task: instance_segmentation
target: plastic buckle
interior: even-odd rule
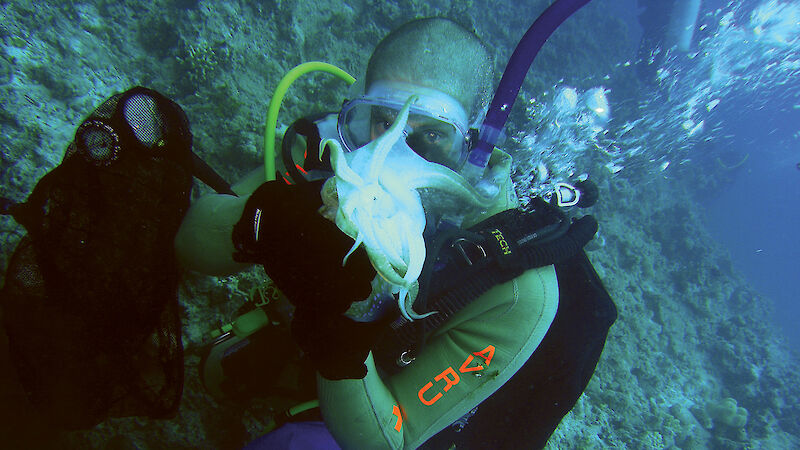
[[[466,262],[468,266],[472,266],[475,261],[482,258],[486,258],[487,254],[484,248],[480,245],[464,238],[458,238],[451,244],[451,248],[456,248],[460,254]],[[463,244],[465,243],[471,244],[473,247],[470,253],[474,253],[473,254],[472,258]],[[480,254],[479,256],[474,254],[477,250]]]
[[[396,362],[399,367],[405,367],[411,364],[416,359],[410,350],[406,350],[397,358]]]
[[[570,207],[576,205],[580,200],[581,195],[579,190],[570,184],[560,182],[555,184],[555,191],[558,207]]]

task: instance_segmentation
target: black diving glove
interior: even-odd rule
[[[346,265],[342,265],[343,258],[355,242],[338,229],[336,225],[319,214],[318,210],[323,204],[319,193],[324,182],[320,181],[291,185],[276,181],[263,183],[248,199],[241,219],[234,227],[233,240],[236,251],[234,259],[241,262],[260,263],[277,286],[295,306],[327,314],[340,314],[346,311],[352,302],[365,299],[371,292],[371,281],[377,275],[363,247],[358,249],[349,257]]]
[[[266,272],[276,285],[297,308],[292,323],[292,333],[297,343],[310,358],[318,371],[327,379],[362,378],[367,374],[364,362],[384,323],[358,323],[342,315],[353,302],[365,299],[371,292],[371,282],[376,274],[363,247],[358,249],[349,257],[346,265],[342,265],[343,258],[353,245],[354,241],[316,211],[322,206],[320,192],[323,182],[312,182],[295,185],[287,185],[281,182],[267,182],[258,188],[247,201],[242,217],[233,230],[233,240],[236,251],[234,257],[237,261],[263,264]]]
[[[357,322],[343,315],[330,315],[303,308],[297,308],[292,324],[292,334],[295,340],[312,361],[314,366],[324,378],[332,380],[364,378],[368,371],[364,362],[384,328],[388,326],[387,320],[367,323]]]

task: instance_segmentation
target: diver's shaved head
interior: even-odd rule
[[[476,116],[488,103],[492,82],[492,58],[485,44],[473,33],[449,19],[435,17],[414,20],[403,25],[389,34],[377,46],[368,63],[365,82],[367,89],[376,81],[399,81],[439,90],[458,100],[473,120]]]

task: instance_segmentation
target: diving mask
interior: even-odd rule
[[[344,103],[338,118],[338,134],[346,152],[350,152],[362,147],[381,136],[392,124],[408,98],[415,95],[419,98],[411,105],[405,131],[405,141],[413,151],[429,161],[443,165],[457,172],[465,160],[469,149],[469,137],[466,112],[455,99],[439,91],[395,82],[375,82],[366,95]]]

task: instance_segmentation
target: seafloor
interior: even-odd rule
[[[77,125],[103,98],[137,84],[156,88],[183,105],[192,122],[196,151],[231,181],[259,165],[266,105],[281,75],[300,62],[323,59],[360,75],[373,45],[393,27],[417,16],[445,15],[472,27],[495,49],[500,70],[519,36],[547,2],[537,1],[525,8],[485,1],[451,1],[387,3],[372,1],[165,1],[147,2],[130,1],[54,2],[3,1],[0,19],[0,131],[2,196],[22,200],[41,176],[58,163]],[[770,303],[753,290],[732,267],[730,257],[705,232],[695,204],[681,185],[659,178],[641,182],[642,178],[606,172],[585,168],[600,185],[601,201],[591,212],[600,220],[604,244],[589,254],[620,310],[595,375],[582,398],[550,439],[549,448],[800,448],[800,406],[797,355],[790,352],[768,322]],[[167,421],[132,418],[109,420],[90,431],[59,434],[48,428],[25,436],[3,425],[2,446],[63,448],[236,448],[261,434],[269,410],[259,398],[242,405],[218,403],[203,391],[198,377],[199,349],[211,329],[230,318],[260,277],[260,269],[239,277],[215,278],[186,273],[180,293],[186,361],[186,383],[179,415]],[[593,87],[635,50],[626,40],[625,25],[604,14],[603,0],[598,0],[561,29],[543,50],[524,88],[528,99],[562,79],[578,87]],[[340,82],[323,74],[299,81],[288,94],[279,123],[284,124],[307,113],[336,109],[346,92]],[[3,216],[0,259],[2,269],[24,230]],[[511,115],[516,129],[525,128],[525,117],[518,111]]]

